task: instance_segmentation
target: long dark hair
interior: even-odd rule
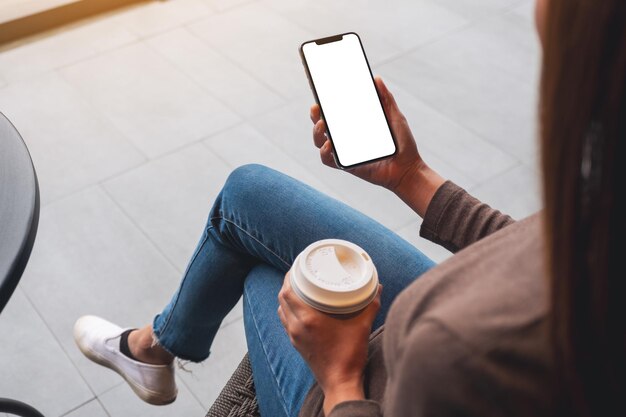
[[[551,315],[550,327],[555,363],[561,413],[573,416],[626,416],[626,97],[626,0],[548,0],[541,87],[540,120],[545,210],[545,227],[548,256],[547,268],[550,279]]]

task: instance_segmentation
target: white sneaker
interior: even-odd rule
[[[74,340],[84,355],[91,360],[116,372],[123,377],[137,395],[146,402],[155,405],[163,405],[171,403],[176,399],[177,391],[173,364],[165,365],[155,365],[143,363],[132,359],[120,352],[119,345],[121,333],[129,329],[124,329],[99,317],[87,315],[80,318],[76,321],[74,328]]]

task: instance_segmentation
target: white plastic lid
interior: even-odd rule
[[[357,245],[347,241],[335,239],[328,239],[316,242],[308,246],[296,259],[292,268],[290,276],[294,290],[305,302],[322,311],[341,314],[354,312],[363,308],[374,299],[378,285],[378,278],[375,266],[365,251]]]

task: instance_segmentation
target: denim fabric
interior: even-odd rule
[[[212,208],[205,230],[177,291],[170,302],[154,320],[153,329],[160,344],[177,357],[200,362],[208,357],[213,339],[223,319],[243,294],[246,335],[261,413],[265,417],[285,417],[296,416],[314,379],[307,365],[292,346],[277,316],[277,296],[286,272],[299,252],[314,241],[329,238],[345,239],[363,247],[371,257],[379,272],[379,278],[384,287],[381,300],[382,305],[374,324],[374,330],[383,323],[390,306],[396,295],[435,264],[407,242],[385,227],[346,205],[290,177],[260,165],[245,165],[232,172]]]

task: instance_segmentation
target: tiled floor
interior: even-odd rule
[[[540,208],[536,169],[535,112],[539,51],[532,24],[532,0],[173,0],[157,1],[98,18],[0,53],[0,108],[19,128],[30,148],[41,182],[42,206],[39,235],[23,281],[0,319],[0,395],[26,400],[51,416],[202,416],[246,350],[240,305],[225,320],[209,360],[179,373],[180,397],[173,405],[157,408],[142,404],[116,374],[89,363],[74,346],[71,335],[73,320],[85,313],[100,314],[125,325],[144,325],[170,298],[199,235],[210,204],[232,168],[251,161],[270,165],[345,201],[384,223],[439,262],[450,253],[418,237],[419,218],[388,191],[375,188],[344,173],[323,167],[311,142],[308,109],[312,100],[297,53],[298,44],[310,38],[351,30],[360,32],[375,73],[383,75],[408,119],[423,155],[431,165],[484,200],[520,218]]]

